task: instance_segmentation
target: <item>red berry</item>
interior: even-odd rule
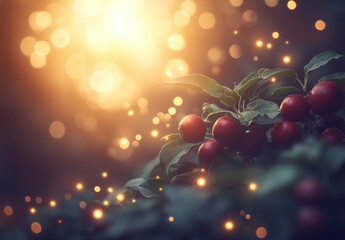
[[[259,127],[255,127],[246,131],[244,135],[240,151],[243,154],[250,155],[256,157],[260,156],[262,152],[263,144],[267,143],[267,139],[266,134],[264,129]]]
[[[327,128],[323,133],[322,131],[321,138],[326,140],[327,142],[335,144],[340,144],[344,138],[344,134],[340,129],[336,128]]]
[[[294,121],[300,121],[304,119],[307,115],[309,112],[310,108],[308,103],[304,97],[300,95],[296,94],[294,94],[286,97],[282,102],[280,106],[280,111],[282,116],[285,120]]]
[[[344,97],[344,93],[340,86],[338,86],[335,82],[329,81],[323,81],[325,82],[320,82],[315,85],[310,92],[308,98],[311,110],[317,114],[325,116],[334,114],[338,112],[342,108],[343,104]]]
[[[199,142],[204,139],[206,132],[207,127],[203,119],[199,116],[194,114],[190,114],[182,118],[182,119],[179,123],[178,128],[178,132],[179,130],[180,134],[185,141],[191,143],[195,143]]]
[[[216,139],[220,144],[224,146],[235,147],[239,147],[244,133],[242,129],[242,127],[239,121],[238,121],[232,117],[228,116],[224,116],[217,119],[213,126],[212,132],[214,139]]]
[[[322,201],[325,195],[325,192],[323,187],[319,181],[315,179],[305,179],[298,181],[294,188],[294,194],[297,200],[302,203],[306,203],[310,204],[314,203],[318,203]]]
[[[286,145],[284,146],[290,145],[299,138],[300,134],[300,130],[298,126],[293,122],[289,121],[285,121],[277,123],[273,126],[273,127],[271,135],[273,143],[275,143],[279,145]]]
[[[207,166],[217,157],[220,152],[222,148],[220,144],[215,140],[213,139],[209,139],[211,140],[207,140],[199,147],[198,152],[198,157],[201,165],[205,165]]]

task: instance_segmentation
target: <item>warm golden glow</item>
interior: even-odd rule
[[[35,214],[36,213],[36,209],[32,207],[31,209],[30,207],[30,212],[31,214]]]
[[[168,218],[169,222],[173,222],[174,221],[174,217],[172,216],[171,216]]]
[[[284,56],[282,60],[283,60],[283,63],[288,64],[291,62],[291,57],[287,55],[285,56]]]
[[[277,79],[274,77],[272,77],[271,80],[272,83],[275,83]]]
[[[257,40],[256,43],[255,43],[258,48],[261,48],[263,45],[263,41],[261,40]]]
[[[109,201],[105,200],[103,202],[104,207],[105,206],[109,206]]]
[[[65,70],[68,76],[73,79],[80,79],[84,77],[87,71],[87,62],[86,57],[80,54],[73,54],[71,55],[70,55],[65,63]]]
[[[188,25],[190,21],[190,16],[188,12],[184,10],[181,10],[177,11],[174,15],[173,20],[176,26],[177,25],[179,27],[184,27]]]
[[[272,48],[272,44],[271,43],[267,43],[266,45],[267,49],[271,49]]]
[[[95,186],[94,189],[94,191],[98,193],[99,191],[100,193],[101,189],[99,186]]]
[[[30,65],[31,63],[32,67],[37,68],[39,69],[44,67],[46,65],[47,59],[46,61],[46,56],[43,54],[39,52],[35,52],[31,54],[30,59]]]
[[[20,45],[20,49],[23,55],[30,57],[35,51],[35,46],[37,42],[37,41],[34,37],[30,36],[27,36],[23,38]]]
[[[186,44],[185,39],[182,35],[178,34],[173,34],[169,36],[167,43],[169,48],[174,51],[182,51],[185,47]]]
[[[192,16],[196,13],[197,7],[195,2],[191,0],[186,0],[181,3],[181,9],[188,13],[190,15],[188,16]]]
[[[175,106],[181,106],[183,103],[183,99],[180,97],[178,96],[174,98],[173,102]]]
[[[49,127],[49,131],[51,136],[56,139],[60,139],[65,135],[66,129],[64,124],[60,121],[55,121],[51,123]]]
[[[57,206],[57,204],[55,200],[51,200],[49,203],[50,207],[52,207],[53,208]]]
[[[197,185],[200,187],[202,187],[206,186],[206,182],[207,183],[205,178],[201,177],[200,176],[197,180]]]
[[[251,215],[250,214],[246,214],[245,217],[248,221],[251,217]]]
[[[288,9],[292,10],[296,9],[297,5],[295,1],[291,0],[289,0],[287,4]]]
[[[141,141],[142,140],[142,136],[140,134],[136,134],[135,138],[137,141]]]
[[[107,178],[108,177],[108,173],[106,172],[102,172],[102,174],[101,174],[103,178]]]
[[[176,113],[177,112],[175,107],[171,107],[168,109],[168,113],[171,115],[175,115]]]
[[[229,2],[232,6],[236,7],[240,7],[243,3],[245,1],[241,0],[229,0]]]
[[[79,206],[81,209],[85,209],[87,207],[87,203],[85,201],[81,201],[79,204]]]
[[[237,44],[232,44],[234,45],[230,46],[229,51],[230,56],[234,59],[238,59],[242,57],[242,50],[241,46]]]
[[[31,197],[27,195],[28,196],[25,196],[24,200],[26,200],[24,201],[28,203],[31,202]]]
[[[326,25],[324,21],[322,20],[317,20],[315,23],[315,28],[320,31],[323,31],[325,29]]]
[[[121,138],[119,141],[119,145],[121,149],[125,149],[124,150],[129,148],[130,144],[129,140],[126,138]]]
[[[70,34],[66,30],[62,29],[59,28],[52,32],[50,39],[53,46],[57,48],[64,48],[68,46],[70,42]]]
[[[97,220],[104,218],[103,217],[103,211],[100,209],[95,209],[93,212],[93,217]]]
[[[35,47],[35,52],[39,53],[43,55],[48,55],[50,52],[51,48],[48,42],[44,41],[38,41],[38,43],[37,41],[35,45],[34,49]]]
[[[267,232],[266,228],[262,227],[258,227],[256,230],[256,236],[261,239],[266,237],[267,236]]]
[[[225,230],[230,231],[234,229],[234,223],[231,221],[226,221],[224,224],[224,226]]]
[[[160,119],[157,117],[153,117],[152,119],[152,123],[156,125],[160,123]]]
[[[279,37],[279,33],[278,32],[274,32],[273,31],[272,36],[274,39],[278,39]]]
[[[215,64],[223,64],[226,59],[224,52],[224,50],[218,47],[214,47],[210,49],[209,50],[207,54],[209,61]]]
[[[169,60],[165,66],[165,74],[170,78],[172,78],[187,74],[188,74],[189,68],[187,63],[185,60],[176,58],[177,59],[171,59],[170,62]]]
[[[124,194],[119,193],[119,194],[116,195],[116,200],[120,202],[122,202],[126,199],[125,198]]]
[[[158,130],[152,130],[151,132],[151,136],[155,138],[159,136],[159,134]]]
[[[257,189],[257,184],[255,183],[250,183],[249,186],[249,190],[252,191],[256,191]]]
[[[77,183],[76,185],[76,189],[80,191],[83,190],[84,187],[82,183]]]
[[[207,30],[211,29],[215,26],[216,22],[216,19],[213,13],[207,12],[203,12],[199,17],[198,21],[201,28]]]
[[[269,7],[276,7],[278,5],[279,1],[280,0],[265,0],[265,4]]]
[[[111,193],[115,190],[111,187],[108,187],[107,191],[109,192],[107,193]]]
[[[6,207],[5,205],[3,212],[4,210],[4,214],[7,216],[9,216],[13,215],[13,208],[11,206],[7,205]]]
[[[41,224],[37,222],[33,222],[31,225],[31,231],[36,234],[37,234],[41,233],[42,229],[42,228]]]

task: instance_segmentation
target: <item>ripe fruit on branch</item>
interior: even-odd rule
[[[328,128],[321,134],[321,138],[326,140],[327,142],[335,144],[340,144],[344,138],[344,134],[340,129],[336,128]]]
[[[244,134],[244,132],[241,125],[239,121],[238,121],[232,117],[228,116],[224,116],[217,119],[213,126],[212,131],[213,136],[220,144],[224,146],[235,147],[239,147]]]
[[[207,140],[199,147],[198,152],[198,157],[201,165],[204,165],[209,166],[214,159],[218,156],[222,149],[221,145],[215,140],[214,139],[211,139]]]
[[[307,115],[309,112],[310,108],[308,103],[305,98],[301,95],[296,94],[292,94],[292,95],[287,96],[282,102],[280,106],[280,111],[282,116],[285,120],[294,121],[300,121],[304,119]]]
[[[294,187],[294,194],[297,200],[302,203],[307,204],[319,203],[323,200],[325,196],[325,192],[323,187],[319,181],[315,179],[309,178],[310,179],[305,179],[298,181]]]
[[[191,143],[195,143],[199,142],[204,139],[206,132],[207,127],[203,119],[199,116],[194,114],[190,114],[182,118],[178,125],[178,130],[182,138],[187,142]]]
[[[253,127],[245,132],[241,146],[240,151],[243,154],[249,155],[255,157],[257,157],[261,155],[263,146],[266,142],[267,144],[267,139],[266,134],[264,129],[259,127]]]
[[[338,112],[342,108],[344,99],[344,93],[342,89],[335,82],[329,81],[323,81],[325,82],[320,82],[315,85],[310,92],[308,98],[311,110],[319,115],[326,116],[332,115]]]
[[[273,128],[272,131],[271,135],[273,143],[280,145],[286,146],[290,145],[299,138],[300,134],[300,130],[298,126],[293,122],[289,121],[281,121],[283,122],[276,123]]]

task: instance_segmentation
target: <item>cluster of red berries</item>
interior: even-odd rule
[[[296,123],[305,119],[311,111],[325,119],[326,123],[328,119],[329,126],[321,133],[321,137],[327,141],[333,143],[341,143],[344,137],[343,132],[334,124],[330,120],[336,118],[331,115],[335,114],[343,107],[344,95],[343,90],[335,83],[331,81],[325,81],[316,84],[312,89],[307,97],[301,95],[295,94],[287,96],[282,102],[280,106],[280,111],[284,121],[278,123],[273,126],[271,135],[273,143],[280,145],[290,145],[300,137],[300,129]]]
[[[344,92],[336,83],[329,81],[325,81],[319,83],[314,86],[307,97],[295,94],[287,96],[281,103],[280,110],[282,116],[284,120],[274,125],[271,132],[272,142],[276,144],[285,146],[291,144],[300,137],[300,129],[296,122],[304,120],[308,115],[310,111],[325,118],[330,119],[342,108],[344,99]],[[231,149],[235,149],[241,154],[256,157],[261,155],[263,147],[267,142],[266,129],[259,126],[253,126],[245,130],[239,121],[231,116],[222,116],[215,121],[212,128],[212,133],[213,139],[207,139],[199,146],[198,155],[201,165],[208,166],[220,153],[224,148]],[[180,122],[178,126],[178,130],[185,141],[191,143],[196,143],[201,142],[205,138],[207,127],[203,119],[199,116],[191,114],[184,117]],[[332,143],[339,143],[343,140],[344,136],[343,132],[338,128],[332,126],[332,122],[338,122],[333,120],[327,120],[330,126],[322,132],[321,137]]]

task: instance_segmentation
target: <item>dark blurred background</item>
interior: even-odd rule
[[[92,189],[96,186],[116,188],[132,177],[136,176],[145,163],[157,155],[162,143],[159,139],[166,134],[176,132],[177,123],[186,113],[201,113],[201,104],[212,99],[163,84],[164,80],[188,73],[200,73],[213,77],[220,83],[231,87],[251,72],[260,68],[286,67],[296,69],[302,76],[304,64],[315,54],[331,49],[343,54],[345,50],[345,35],[343,29],[345,21],[345,2],[341,0],[300,1],[274,0],[204,0],[106,1],[78,0],[73,1],[11,0],[1,0],[0,6],[0,207],[9,204],[20,210],[25,196],[41,196],[43,200],[62,197],[66,192],[74,191],[76,182],[82,182],[86,188]],[[314,74],[312,79],[317,80],[323,73],[342,70],[345,62],[341,60]],[[108,178],[102,177],[102,172],[107,172]]]

